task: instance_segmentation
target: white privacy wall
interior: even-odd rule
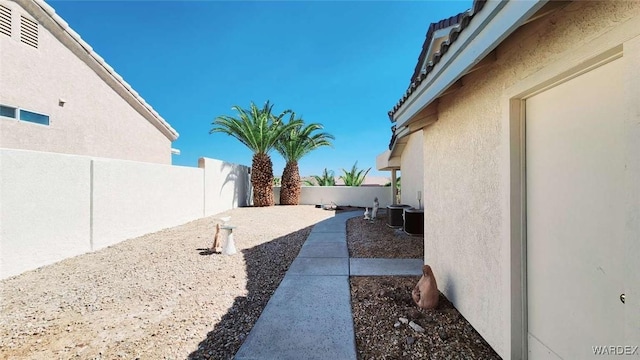
[[[205,216],[207,216],[240,206],[246,206],[251,204],[250,168],[246,166],[224,162],[219,160],[204,158],[200,158],[198,164],[200,168],[206,169],[204,176],[204,190],[205,194],[204,203],[204,208]]]
[[[0,150],[0,274],[3,278],[66,258],[90,251],[90,180],[90,158],[24,151],[10,151]]]
[[[201,159],[199,168],[184,167],[41,152],[0,148],[0,279],[15,275],[74,256],[99,249],[137,236],[175,226],[236,207],[249,205],[249,200],[246,194],[250,193],[249,171],[247,167],[210,159]]]
[[[203,217],[204,200],[203,169],[114,160],[101,159],[93,161],[93,245],[95,250],[120,242],[124,239],[140,236],[153,231],[178,225]]]
[[[379,199],[380,208],[385,208],[392,204],[392,191],[390,187],[376,186],[362,186],[358,187],[342,186],[302,186],[301,190],[300,205],[330,204],[332,202],[337,205],[346,206],[372,207],[375,197]],[[279,203],[280,187],[274,187],[274,195],[276,203]]]

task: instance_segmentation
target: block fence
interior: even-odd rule
[[[178,225],[236,207],[250,205],[251,197],[249,167],[201,157],[196,168],[22,150],[0,149],[0,280],[5,278],[68,258],[115,244],[124,240]]]
[[[372,207],[374,202],[374,198],[377,197],[382,210],[392,203],[392,191],[391,187],[377,186],[363,186],[359,187],[339,186],[302,186],[301,190],[300,205],[330,204],[332,202],[340,206],[345,206]],[[274,194],[275,202],[279,204],[280,190],[280,186],[274,187]]]

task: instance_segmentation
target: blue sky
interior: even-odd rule
[[[212,122],[218,115],[234,115],[232,105],[247,107],[253,101],[260,106],[270,99],[276,112],[291,108],[306,121],[323,123],[326,131],[335,136],[334,147],[317,150],[300,160],[300,171],[303,176],[318,174],[326,167],[340,175],[342,168],[348,169],[357,161],[360,168],[372,168],[370,175],[390,175],[375,169],[375,157],[387,148],[391,133],[387,113],[406,90],[430,23],[470,9],[472,1],[334,1],[276,1],[48,1],[58,14],[150,104],[180,133],[173,147],[181,150],[181,155],[173,156],[174,165],[196,166],[199,156],[250,165],[252,153],[238,141],[224,134],[209,134]],[[271,154],[274,165],[274,176],[280,176],[286,162],[274,150]]]

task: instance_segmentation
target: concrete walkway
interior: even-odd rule
[[[316,224],[278,287],[245,341],[235,356],[236,360],[259,359],[320,359],[345,360],[356,359],[355,339],[350,300],[349,275],[421,275],[422,259],[349,259],[346,238],[346,222],[349,218],[361,216],[360,212],[346,212]]]

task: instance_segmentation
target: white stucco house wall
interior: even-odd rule
[[[47,4],[41,0],[0,0],[0,148],[20,149],[91,156],[165,164],[171,164],[171,144],[179,134],[112,68]]]
[[[599,346],[607,346],[608,354],[622,354],[640,344],[640,179],[640,9],[640,1],[475,1],[469,11],[431,25],[408,89],[389,113],[393,126],[390,148],[377,157],[377,168],[401,172],[403,194],[417,161],[422,163],[421,186],[424,200],[425,262],[432,266],[440,289],[496,351],[505,359],[596,359]]]
[[[418,130],[398,139],[390,150],[384,152],[377,157],[376,162],[377,169],[381,171],[391,171],[394,182],[398,177],[398,171],[400,171],[400,189],[391,188],[390,191],[399,193],[399,196],[394,196],[396,203],[408,205],[417,209],[422,209],[424,205],[422,192],[423,188],[424,175],[423,170],[424,166],[423,161],[423,134],[422,130]]]

